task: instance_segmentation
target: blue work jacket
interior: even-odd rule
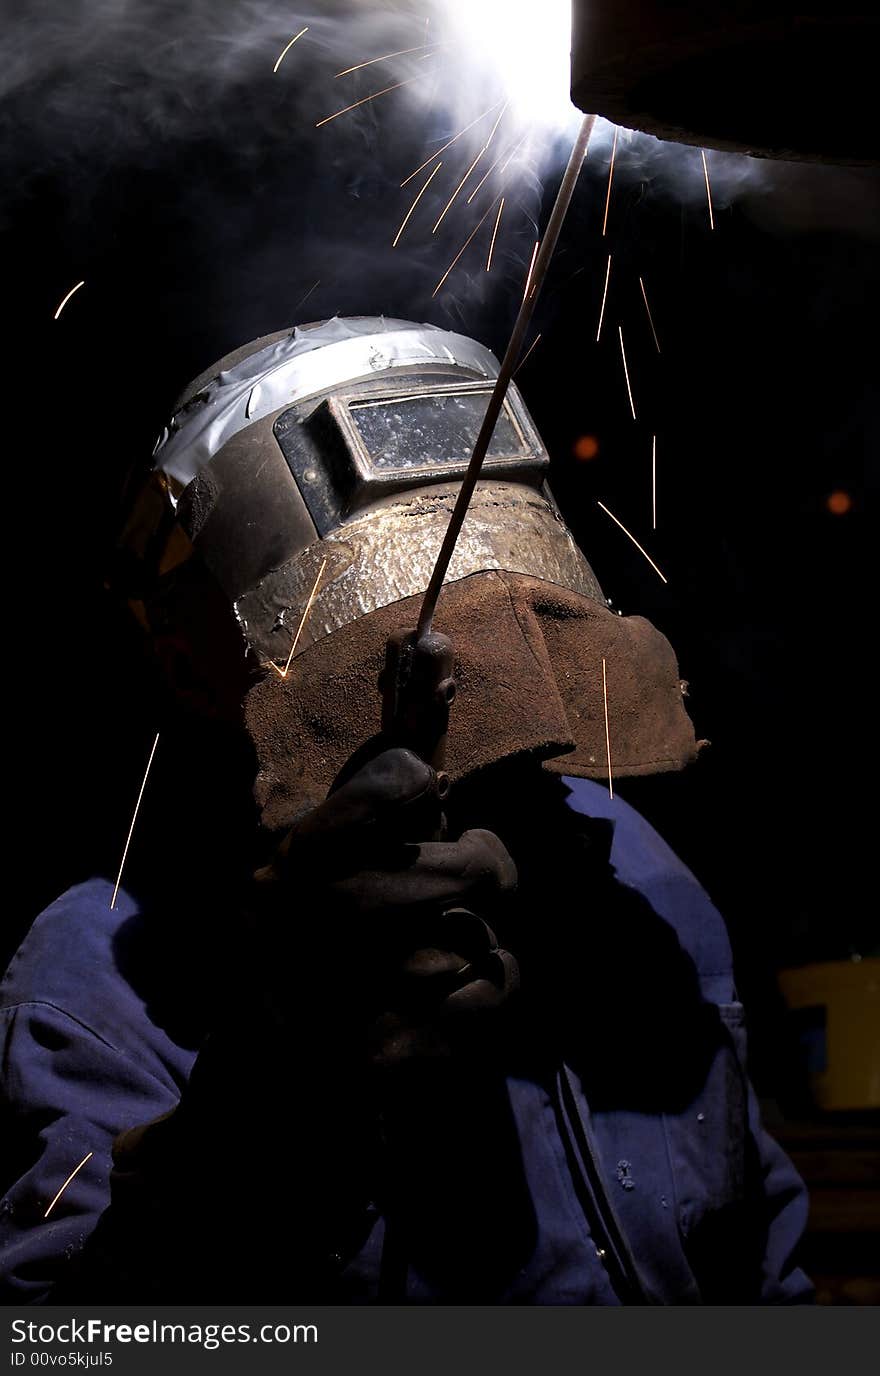
[[[695,878],[648,823],[625,802],[593,782],[567,778],[569,808],[614,823],[611,859],[618,883],[639,895],[695,972],[704,1009],[716,1031],[698,1082],[682,1100],[633,1103],[604,1091],[594,1101],[575,1065],[561,1064],[553,1077],[507,1076],[506,1091],[518,1158],[518,1191],[528,1218],[519,1255],[506,1266],[485,1263],[485,1290],[467,1292],[473,1303],[581,1304],[806,1303],[813,1290],[793,1258],[806,1223],[807,1203],[803,1185],[785,1155],[764,1130],[745,1072],[743,1010],[735,994],[730,947],[722,919]],[[37,918],[6,974],[0,999],[3,1034],[3,1198],[0,1204],[0,1291],[7,1303],[40,1303],[65,1295],[65,1282],[102,1217],[110,1218],[112,1148],[117,1135],[176,1108],[199,1049],[138,978],[128,957],[148,916],[125,891],[110,910],[111,885],[97,878],[68,891]],[[317,1297],[326,1302],[371,1303],[379,1299],[386,1227],[380,1209],[368,1202],[351,1246],[314,1262],[327,1278]],[[409,1257],[398,1280],[395,1302],[440,1303],[460,1301],[460,1290],[427,1261]],[[261,1190],[291,1193],[290,1180],[274,1181],[270,1156],[230,1168],[243,1170],[223,1208],[260,1210]],[[480,1262],[480,1217],[459,1220],[460,1252]],[[266,1277],[266,1299],[285,1297],[283,1276]],[[248,990],[233,994],[243,1027],[248,1021]],[[75,1293],[101,1303],[100,1279]],[[163,1298],[161,1287],[130,1300]],[[242,1274],[259,1260],[238,1257]],[[488,1189],[492,1190],[491,1165],[484,1162]],[[604,1048],[612,1067],[615,1047]]]

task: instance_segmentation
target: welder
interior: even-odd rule
[[[647,621],[614,613],[546,488],[547,452],[516,388],[509,388],[434,618],[452,653],[437,688],[445,759],[398,732],[385,650],[415,619],[498,370],[494,355],[470,338],[407,321],[364,318],[320,322],[252,342],[205,372],[182,396],[131,507],[114,578],[144,628],[180,703],[175,791],[152,871],[130,876],[112,907],[112,884],[99,878],[68,892],[36,921],[3,983],[9,1164],[0,1256],[7,1298],[21,1301],[636,1304],[770,1304],[808,1301],[812,1288],[794,1259],[807,1214],[803,1185],[763,1128],[745,1070],[745,1033],[723,921],[698,883],[652,828],[608,786],[614,781],[684,768],[698,752],[671,646]],[[225,804],[241,786],[233,761],[249,761],[258,817],[253,832]]]

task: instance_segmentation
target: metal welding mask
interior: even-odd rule
[[[143,575],[133,601],[154,635],[186,658],[189,680],[229,711],[242,703],[260,763],[258,794],[270,823],[281,826],[298,804],[321,797],[348,755],[378,728],[380,708],[376,682],[388,634],[415,621],[499,368],[494,355],[474,340],[428,325],[378,318],[333,319],[257,340],[223,359],[186,389],[154,452],[154,471],[135,504],[122,542]],[[622,774],[679,767],[694,754],[693,734],[682,705],[677,667],[667,642],[641,618],[620,618],[609,610],[596,577],[562,520],[545,482],[549,456],[515,386],[510,386],[448,574],[434,623],[453,637],[459,691],[449,741],[449,771],[455,777],[527,750],[551,760],[566,752],[565,771],[600,775],[607,766],[595,729],[602,715],[594,681],[584,693],[583,673],[602,673],[596,654],[604,647],[626,701],[628,743],[617,763]],[[639,736],[637,700],[647,713]]]

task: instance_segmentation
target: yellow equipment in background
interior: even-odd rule
[[[806,1055],[806,1067],[815,1104],[823,1110],[866,1110],[880,1108],[880,958],[867,957],[810,964],[782,970],[778,977],[781,990],[797,1028],[798,1037]]]

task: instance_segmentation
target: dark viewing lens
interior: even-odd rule
[[[487,392],[403,397],[364,403],[349,403],[349,412],[377,471],[403,471],[450,465],[460,466],[469,460],[490,396]],[[523,458],[530,452],[521,433],[507,410],[503,410],[496,425],[488,453],[488,457]]]

